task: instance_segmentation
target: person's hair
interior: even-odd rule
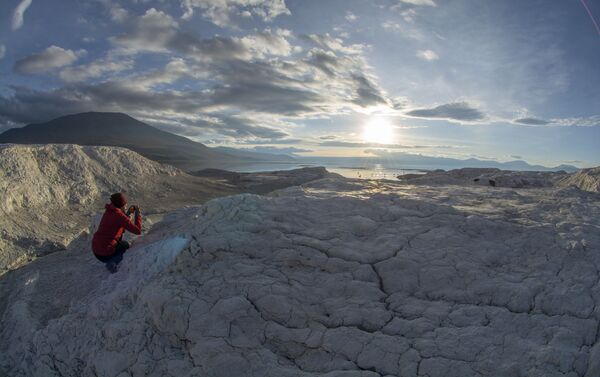
[[[127,204],[127,200],[126,196],[123,193],[119,192],[111,195],[110,200],[113,205],[118,208],[122,208],[123,207]]]

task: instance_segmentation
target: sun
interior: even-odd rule
[[[394,142],[395,137],[394,130],[392,126],[386,118],[380,117],[374,117],[366,124],[365,124],[362,136],[364,141],[369,143],[384,144],[390,144]]]

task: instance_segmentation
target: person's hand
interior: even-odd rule
[[[134,206],[135,208],[135,216],[140,216],[141,214],[141,210],[139,206]]]

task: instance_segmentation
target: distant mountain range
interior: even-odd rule
[[[308,163],[327,166],[350,167],[371,167],[376,164],[380,164],[384,167],[394,169],[419,169],[428,170],[441,169],[448,170],[462,168],[496,168],[504,170],[531,171],[556,171],[563,170],[569,172],[579,171],[579,168],[571,165],[561,165],[554,167],[549,167],[538,165],[531,165],[524,161],[520,160],[505,162],[500,162],[492,160],[482,160],[473,158],[465,159],[460,159],[413,154],[398,152],[381,152],[378,156],[372,157],[318,157],[304,158],[298,159],[304,163]]]
[[[210,148],[201,143],[158,129],[122,113],[89,112],[60,117],[45,123],[31,124],[21,128],[9,129],[0,135],[0,143],[31,144],[70,144],[115,146],[128,148],[148,158],[162,163],[166,163],[188,171],[206,168],[225,168],[229,165],[236,165],[241,163],[282,162],[294,161],[292,157],[285,155],[279,155],[241,151],[231,148]]]

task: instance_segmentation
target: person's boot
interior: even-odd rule
[[[118,270],[118,265],[114,262],[108,262],[107,264],[106,262],[106,267],[110,273],[116,273]]]

